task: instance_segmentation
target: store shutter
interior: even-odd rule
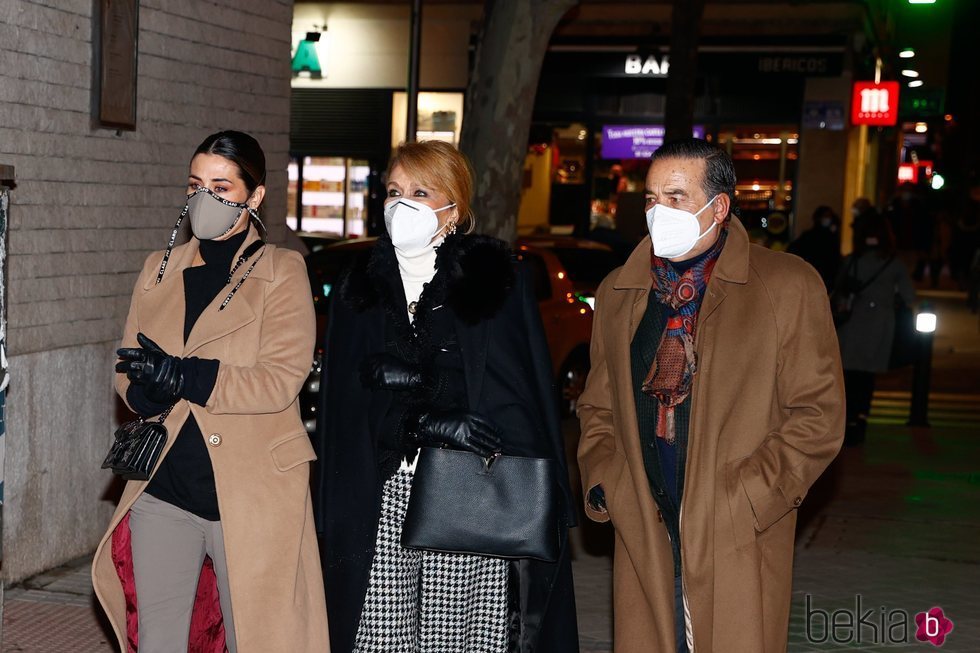
[[[338,156],[365,159],[383,162],[387,160],[391,147],[392,91],[371,89],[325,89],[293,88],[291,98],[290,135],[290,153],[295,156]]]

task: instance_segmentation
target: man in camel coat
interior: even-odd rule
[[[591,351],[592,369],[578,407],[582,433],[578,454],[589,517],[615,527],[614,578],[615,652],[773,653],[786,651],[796,513],[809,488],[838,452],[843,436],[843,386],[838,347],[824,286],[818,274],[799,258],[750,245],[745,227],[731,215],[735,186],[734,166],[726,153],[705,141],[690,139],[666,144],[654,154],[646,183],[647,224],[652,235],[641,242],[624,266],[612,272],[598,289]]]

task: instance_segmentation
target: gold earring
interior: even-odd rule
[[[456,221],[452,221],[448,223],[447,227],[447,231],[449,235],[452,235],[456,233],[457,229],[457,223]]]

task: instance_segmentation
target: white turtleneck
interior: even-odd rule
[[[407,307],[418,301],[423,289],[423,285],[431,281],[435,273],[436,249],[443,241],[445,237],[439,237],[423,249],[407,254],[396,249],[396,256],[405,294]],[[414,315],[409,310],[409,320],[414,322]]]

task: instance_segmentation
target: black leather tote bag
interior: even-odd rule
[[[425,447],[420,450],[402,534],[402,545],[407,548],[456,553],[464,553],[512,559],[529,558],[552,562],[559,558],[559,536],[558,469],[554,460],[500,455],[488,459],[471,452]]]

